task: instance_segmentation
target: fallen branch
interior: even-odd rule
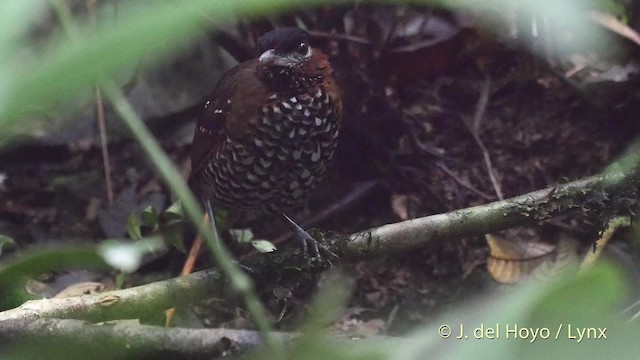
[[[32,320],[40,318],[69,318],[89,320],[95,322],[117,319],[139,318],[182,304],[193,303],[221,292],[224,282],[222,275],[216,270],[207,270],[194,273],[190,275],[166,280],[126,289],[66,298],[57,298],[28,301],[20,306],[0,313],[0,321],[13,319]]]
[[[601,175],[594,176],[504,200],[451,212],[386,225],[347,236],[328,239],[327,244],[343,261],[367,259],[406,252],[469,236],[479,236],[518,225],[534,223],[578,209],[586,213],[606,210],[608,214],[618,212],[629,212],[637,198],[639,174],[634,166],[620,166]],[[0,321],[11,319],[35,319],[44,317],[73,318],[97,321],[103,321],[111,319],[136,318],[172,307],[192,303],[221,294],[226,289],[223,275],[216,270],[205,270],[185,276],[127,289],[63,299],[51,299],[30,301],[17,308],[0,313]],[[243,259],[243,265],[254,270],[252,275],[257,283],[262,279],[272,279],[277,272],[293,271],[297,274],[309,274],[313,269],[298,256],[291,256],[296,249],[265,254],[259,254]]]
[[[127,321],[95,325],[85,321],[65,319],[38,319],[34,320],[12,320],[0,322],[0,348],[6,350],[24,341],[29,347],[38,346],[39,339],[47,343],[67,344],[71,352],[80,344],[91,351],[92,357],[101,354],[107,359],[124,358],[113,353],[119,351],[129,355],[137,354],[141,358],[172,358],[176,356],[187,359],[191,356],[211,358],[233,349],[238,350],[253,348],[262,344],[259,333],[251,330],[166,328],[155,326],[133,324]],[[271,336],[281,342],[292,340],[298,335],[294,333],[271,332]]]
[[[424,217],[387,225],[353,234],[346,238],[335,239],[331,241],[332,248],[341,258],[356,259],[365,259],[377,256],[401,253],[465,237],[478,236],[520,225],[535,223],[578,209],[584,212],[606,210],[612,213],[619,211],[627,213],[631,210],[629,200],[637,201],[636,193],[640,182],[640,175],[636,168],[626,167],[621,169],[610,170],[601,175],[594,176],[521,195],[508,199],[446,213]]]
[[[142,325],[128,321],[94,324],[79,320],[61,319],[38,319],[34,320],[13,320],[0,322],[0,357],[4,359],[8,351],[24,356],[24,347],[35,350],[43,355],[37,358],[48,358],[52,343],[59,348],[66,348],[65,359],[85,359],[87,354],[91,354],[91,359],[212,359],[246,350],[255,349],[263,344],[259,332],[251,330],[219,329],[200,328],[196,329],[176,328]],[[375,335],[357,339],[350,334],[332,333],[325,339],[329,344],[352,347],[359,346],[361,350],[377,348],[377,354],[384,354],[392,343],[396,346],[416,346],[422,343],[424,339],[404,338]],[[270,335],[280,343],[287,343],[303,337],[303,333],[271,331]],[[314,336],[314,342],[326,341],[320,337]],[[266,352],[260,349],[262,357],[266,357]]]

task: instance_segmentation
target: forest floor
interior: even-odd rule
[[[385,224],[491,202],[599,173],[627,149],[640,132],[640,105],[636,80],[614,81],[604,74],[626,64],[601,58],[605,68],[596,72],[566,63],[552,66],[520,47],[499,39],[482,39],[454,26],[454,34],[407,55],[400,52],[377,56],[360,45],[322,38],[320,46],[334,45],[335,65],[344,90],[345,115],[339,150],[329,174],[303,207],[291,210],[291,217],[307,226],[344,235]],[[57,133],[58,140],[28,142],[0,151],[0,233],[14,238],[21,248],[34,245],[95,243],[103,238],[125,238],[129,213],[153,206],[160,212],[172,203],[170,194],[150,167],[139,146],[124,136],[112,136],[109,145],[114,198],[109,204],[98,137],[93,127],[89,133],[66,137]],[[356,279],[352,297],[337,329],[358,334],[399,334],[434,319],[437,314],[471,297],[494,291],[500,286],[485,269],[489,252],[484,237],[452,241],[419,251],[338,266]],[[564,236],[578,240],[582,251],[590,249],[604,223],[583,217],[578,211],[526,229],[509,240],[555,243]],[[189,146],[198,102],[177,112],[150,116],[151,126],[163,147],[187,176]],[[230,210],[224,224],[226,228],[251,229],[256,237],[274,241],[278,247],[289,246],[286,224],[276,217]],[[274,289],[258,289],[281,328],[287,328],[307,303],[317,284],[309,284],[308,288],[296,289],[285,301],[273,298]],[[126,286],[178,275],[186,255],[172,247],[126,278]],[[197,318],[182,317],[177,320],[203,322],[208,326],[237,326],[245,318],[235,302],[214,299],[196,307]],[[38,279],[45,287],[39,291],[48,296],[79,281],[112,281],[112,275],[72,271]],[[613,242],[610,252],[629,265],[639,251],[627,240]],[[250,246],[235,244],[226,231],[223,235],[238,258],[253,250]],[[619,38],[604,47],[611,53],[630,47]],[[199,269],[212,266],[206,254],[197,265]],[[186,243],[192,242],[194,232],[186,230]],[[638,55],[636,50],[625,53],[628,59]],[[418,62],[431,70],[421,70],[413,65]],[[639,269],[630,265],[629,271],[636,273]]]

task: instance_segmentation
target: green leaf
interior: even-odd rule
[[[143,225],[151,228],[155,228],[158,224],[158,214],[155,209],[151,206],[149,206],[143,210],[141,214],[141,218]]]
[[[4,235],[0,235],[0,255],[2,255],[2,252],[4,248],[9,249],[13,249],[17,248],[17,245],[14,239]]]
[[[58,247],[60,248],[31,250],[19,257],[10,261],[5,265],[0,268],[0,308],[2,310],[19,305],[33,296],[24,293],[24,284],[28,278],[37,276],[44,273],[74,267],[104,270],[108,268],[106,264],[94,249],[89,248],[67,247]]]
[[[276,246],[271,243],[270,241],[264,240],[252,240],[251,243],[253,247],[257,250],[262,253],[266,253],[275,251],[276,250]]]
[[[528,282],[507,292],[466,304],[442,316],[431,325],[415,333],[411,338],[415,341],[405,344],[394,358],[417,358],[422,354],[437,352],[444,355],[439,358],[471,359],[477,358],[477,354],[483,354],[483,358],[499,359],[536,359],[543,358],[596,359],[604,357],[631,358],[636,348],[628,345],[640,335],[639,324],[627,324],[620,318],[618,305],[624,297],[624,288],[621,275],[612,265],[600,264],[593,269],[577,277],[569,277],[553,282]],[[570,325],[575,333],[577,327],[586,328],[608,327],[608,339],[600,342],[596,339],[579,343],[567,332]],[[451,332],[450,337],[444,338],[438,334],[442,326],[448,326]],[[550,336],[546,339],[542,338],[541,331]],[[534,331],[539,332],[536,339],[533,335]],[[554,338],[559,330],[559,338]]]
[[[262,16],[269,12],[297,5],[312,5],[311,1],[271,0],[230,0],[226,1],[192,0],[180,2],[179,12],[174,1],[126,2],[118,5],[118,19],[106,19],[95,26],[86,21],[78,25],[72,40],[66,35],[50,41],[46,47],[37,57],[23,58],[23,52],[19,52],[5,64],[0,64],[0,73],[3,77],[0,102],[0,144],[10,138],[13,132],[9,130],[26,118],[42,117],[42,111],[55,108],[67,100],[86,92],[102,78],[117,75],[118,71],[141,63],[148,64],[186,46],[209,25],[226,22],[238,15],[247,16]],[[12,18],[11,23],[15,24],[16,20]]]
[[[137,216],[135,212],[131,212],[128,217],[127,224],[127,231],[130,238],[134,240],[138,240],[142,239],[142,235],[140,225]]]
[[[177,201],[174,203],[161,214],[162,218],[163,216],[163,221],[182,220],[186,219],[185,218],[184,212],[180,201]]]
[[[186,250],[184,243],[184,221],[180,220],[174,220],[167,223],[163,223],[159,228],[160,232],[163,236],[164,240],[185,254]]]
[[[20,42],[25,40],[27,28],[33,23],[33,20],[42,15],[46,7],[47,2],[43,0],[31,0],[27,1],[21,0],[4,0],[0,2],[0,62],[2,62],[11,54],[15,53],[20,47]]]
[[[116,288],[120,289],[121,288],[124,286],[124,283],[126,279],[126,274],[122,272],[120,272],[116,274],[115,278],[115,282]]]
[[[287,348],[287,359],[348,359],[352,360],[367,359],[390,359],[393,352],[386,354],[380,350],[379,344],[372,346],[370,342],[363,345],[362,340],[352,341],[341,341],[326,335],[326,329],[340,317],[346,307],[352,292],[354,280],[337,271],[333,270],[327,273],[324,282],[325,286],[320,287],[320,291],[313,299],[309,311],[309,315],[302,329],[302,336],[293,341]],[[261,350],[248,354],[249,359],[259,359],[272,358]],[[399,348],[402,343],[389,343]],[[414,359],[429,358],[422,356]]]
[[[233,239],[237,241],[239,243],[247,243],[251,242],[254,238],[254,236],[253,232],[249,229],[230,229],[229,232]]]
[[[304,332],[311,335],[318,332],[337,320],[342,312],[345,308],[351,296],[354,283],[354,279],[337,270],[332,270],[326,274],[325,278],[327,286],[321,288],[318,294],[313,299],[310,309],[309,319],[305,324]]]
[[[445,359],[547,359],[568,359],[637,358],[637,340],[640,335],[640,322],[630,322],[620,317],[620,301],[625,299],[623,278],[620,272],[610,264],[599,264],[595,268],[577,277],[568,277],[552,282],[529,282],[517,287],[505,288],[490,297],[477,298],[442,315],[433,323],[415,331],[412,335],[401,338],[379,338],[345,342],[327,339],[326,335],[318,331],[336,319],[349,294],[345,286],[334,286],[334,277],[326,281],[327,286],[316,298],[311,308],[311,320],[305,325],[306,331],[287,348],[287,358],[324,359],[332,358],[351,359],[384,359],[403,360],[428,358],[432,360]],[[450,336],[442,337],[439,332],[444,325],[451,328]],[[255,352],[250,358],[264,358],[264,352]],[[583,339],[579,339],[578,327],[583,330]],[[599,336],[604,329],[606,339]]]
[[[227,228],[227,223],[229,212],[225,209],[224,209],[219,208],[215,209],[215,218],[216,224],[219,229],[223,229]]]
[[[185,217],[180,200],[172,204],[172,205],[159,215],[159,225],[158,229],[165,241],[184,253],[186,250],[184,243],[184,229]]]

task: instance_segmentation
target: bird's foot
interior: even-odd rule
[[[292,220],[288,216],[284,215],[294,229],[294,237],[301,242],[303,254],[308,261],[308,262],[312,262],[314,259],[319,262],[323,262],[323,254],[327,256],[327,263],[332,266],[331,259],[336,259],[340,258],[325,245],[321,243],[311,236],[308,232],[303,229]],[[308,257],[311,252],[312,257]]]
[[[315,260],[319,262],[323,262],[323,255],[326,256],[326,261],[332,266],[331,259],[338,259],[338,256],[334,253],[325,245],[321,243],[314,238],[306,231],[302,230],[302,232],[296,232],[295,236],[301,242],[302,248],[303,253],[306,259],[310,262]]]

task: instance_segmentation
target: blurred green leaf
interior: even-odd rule
[[[27,279],[48,272],[71,268],[108,269],[106,264],[94,249],[88,248],[66,247],[48,249],[32,250],[23,255],[12,260],[0,268],[0,310],[17,306],[32,297],[24,292],[24,285]]]
[[[228,210],[219,208],[215,208],[215,218],[216,226],[220,229],[225,229],[227,228],[227,224],[228,216],[229,215]]]
[[[180,201],[175,201],[171,206],[161,213],[159,214],[158,219],[159,225],[158,229],[165,241],[172,245],[180,251],[184,253],[186,250],[184,243],[185,241],[184,236],[185,216]]]
[[[640,335],[640,322],[630,322],[620,317],[621,302],[624,298],[624,284],[620,272],[611,264],[599,264],[595,268],[577,277],[570,277],[546,283],[532,281],[483,299],[475,299],[444,314],[431,324],[415,331],[411,336],[402,338],[378,337],[354,341],[330,339],[321,330],[334,321],[348,298],[348,287],[333,285],[341,280],[325,279],[326,288],[315,298],[303,337],[294,341],[287,354],[286,358],[325,359],[330,358],[353,359],[372,358],[402,360],[425,359],[533,359],[591,359],[614,358],[630,359],[637,357],[637,339]],[[450,336],[444,338],[438,334],[443,325],[451,328]],[[591,338],[586,338],[585,329],[594,329],[588,333]],[[605,328],[605,338],[597,338]],[[581,341],[578,328],[584,333]]]
[[[184,220],[185,218],[184,212],[181,204],[180,201],[177,201],[174,203],[162,213],[162,217],[163,216],[168,220]]]
[[[298,6],[310,7],[322,1],[281,0],[243,0],[225,1],[191,0],[180,3],[180,11],[175,11],[174,1],[136,2],[127,2],[120,5],[115,27],[112,18],[94,25],[86,21],[82,22],[72,42],[64,36],[49,41],[48,47],[35,57],[31,56],[28,62],[23,58],[24,54],[13,54],[12,58],[0,66],[0,75],[14,75],[3,77],[4,102],[0,104],[0,129],[7,129],[22,119],[42,115],[42,109],[51,109],[64,101],[85,91],[102,77],[115,75],[119,70],[165,56],[185,46],[208,25],[227,22],[237,16],[260,16],[280,10]],[[591,40],[595,26],[586,20],[584,14],[588,4],[580,1],[521,1],[513,1],[511,5],[533,13],[545,15],[559,24],[570,27],[573,36]],[[0,40],[15,38],[14,33],[29,25],[26,20],[41,12],[43,1],[5,1],[0,19],[6,32],[0,32]],[[481,10],[500,15],[505,2],[494,0],[475,1],[467,0],[450,0],[446,1],[423,1],[427,4],[435,4]],[[6,140],[12,132],[3,131],[0,135],[0,141]]]
[[[253,232],[249,229],[229,229],[229,232],[232,238],[239,243],[247,243],[251,242],[254,238],[254,236]]]
[[[138,240],[142,239],[142,235],[140,225],[137,216],[135,212],[131,212],[128,217],[127,222],[127,231],[130,238],[134,240]]]
[[[42,15],[46,6],[47,2],[43,0],[31,0],[27,1],[21,0],[3,0],[0,4],[0,63],[1,63],[21,48],[21,42],[25,41],[26,30],[32,25],[32,20]]]
[[[301,337],[295,340],[287,350],[286,359],[384,359],[384,353],[377,348],[369,346],[360,346],[358,341],[337,340],[329,337],[326,331],[327,327],[336,321],[343,312],[350,297],[354,283],[353,279],[334,269],[326,274],[323,280],[324,286],[320,287],[318,292],[314,297],[311,304],[308,317],[303,325]],[[248,358],[262,359],[270,357],[261,350],[250,354]]]
[[[161,223],[170,223],[176,221],[185,221],[184,209],[182,211],[182,205],[180,201],[176,201],[158,216],[160,220],[157,220]]]
[[[180,220],[174,220],[167,222],[160,225],[159,230],[162,235],[164,240],[185,254],[186,250],[184,243],[185,241],[184,234],[184,221]]]
[[[116,274],[115,279],[115,284],[117,289],[123,288],[126,277],[125,273],[121,272],[120,272]]]
[[[344,310],[351,295],[354,283],[354,279],[337,270],[332,270],[326,274],[323,280],[326,286],[320,288],[319,292],[313,299],[311,304],[309,320],[304,325],[304,332],[310,334],[314,334],[327,326],[337,320],[340,315]]]
[[[152,229],[157,227],[158,223],[158,214],[155,209],[151,206],[149,206],[143,210],[141,214],[141,219],[143,224],[148,227],[153,228]]]
[[[328,359],[357,360],[373,360],[392,359],[393,357],[380,351],[379,342],[373,346],[371,341],[367,341],[360,343],[361,340],[338,340],[331,338],[325,334],[316,334],[312,336],[307,335],[296,341],[289,349],[287,359],[323,360]],[[414,359],[429,359],[428,353]],[[256,356],[256,360],[262,357]]]
[[[630,3],[624,3],[620,1],[612,0],[599,0],[595,5],[602,10],[616,17],[620,17],[622,22],[627,24],[630,16],[633,15],[631,9],[627,9]]]
[[[485,358],[500,360],[517,358],[532,359],[546,358],[599,359],[604,357],[633,358],[631,354],[638,350],[627,345],[640,335],[640,329],[637,324],[626,324],[621,320],[617,306],[624,298],[624,288],[621,275],[612,265],[598,264],[595,268],[577,277],[569,277],[550,283],[529,282],[508,292],[488,299],[476,300],[442,316],[430,326],[416,332],[411,338],[416,341],[407,343],[393,359],[413,359],[428,354],[442,354],[437,358],[473,359],[480,353]],[[592,339],[578,343],[571,335],[576,335],[576,327],[587,328],[607,327],[608,339]],[[445,339],[438,335],[441,326],[448,326],[452,334]],[[507,338],[507,327],[518,330]],[[486,332],[499,328],[499,334]],[[547,331],[541,329],[548,329],[549,338],[543,339]],[[458,340],[462,328],[464,336]],[[574,334],[568,333],[570,325]],[[537,330],[538,334],[535,340],[533,334]],[[520,339],[514,339],[516,333]],[[559,330],[559,338],[555,338]]]
[[[17,245],[14,239],[4,235],[0,235],[0,255],[2,255],[3,249],[13,249],[17,248]]]
[[[255,16],[294,6],[309,6],[320,1],[280,0],[241,0],[225,1],[191,0],[180,2],[179,12],[174,1],[134,2],[121,3],[118,8],[117,25],[110,21],[101,22],[95,26],[87,23],[80,24],[72,42],[66,37],[50,40],[49,47],[36,58],[24,59],[17,55],[5,64],[0,64],[0,75],[13,74],[2,79],[3,87],[0,91],[3,95],[0,107],[0,144],[12,136],[12,129],[20,120],[42,115],[42,111],[54,108],[65,101],[86,91],[101,78],[115,75],[119,70],[141,63],[148,63],[188,45],[207,25],[229,21],[236,16]]]

